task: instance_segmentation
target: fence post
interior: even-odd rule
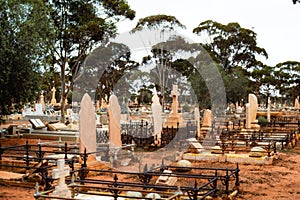
[[[65,145],[64,150],[65,157],[64,158],[66,161],[68,158],[67,154],[68,154],[67,142],[66,141],[64,147]]]
[[[229,171],[227,167],[226,169],[225,183],[226,190],[227,191],[225,191],[228,196],[229,194],[229,177],[230,179],[229,175]]]
[[[216,197],[217,195],[217,188],[218,174],[217,170],[215,170],[215,179],[213,184],[213,188],[215,191],[213,195],[213,197]]]
[[[0,160],[2,160],[2,154],[4,153],[4,149],[2,149],[2,146],[0,142]]]
[[[38,162],[41,162],[42,160],[42,148],[40,140],[38,140]]]
[[[236,187],[240,186],[239,176],[239,172],[240,170],[237,162],[236,167],[236,181],[235,185]]]

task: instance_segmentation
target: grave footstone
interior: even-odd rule
[[[79,126],[80,152],[83,153],[85,148],[87,152],[87,153],[96,152],[96,116],[95,109],[93,105],[92,101],[89,95],[86,92],[83,97],[81,103],[81,108],[79,114]],[[90,158],[91,157],[96,158],[96,154],[92,154],[88,157]]]
[[[118,101],[117,97],[115,95],[111,95],[109,99],[108,112],[109,131],[109,142],[111,147],[120,147],[122,146],[121,137],[121,128],[120,124],[121,114],[121,110]]]
[[[57,160],[57,169],[53,169],[52,172],[52,178],[54,179],[58,179],[58,184],[55,188],[53,192],[53,196],[55,197],[66,198],[71,198],[71,192],[65,182],[65,177],[70,175],[69,168],[68,166],[65,166],[65,161],[64,159],[61,159]]]

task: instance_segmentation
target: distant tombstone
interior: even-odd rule
[[[203,121],[202,126],[205,127],[211,127],[212,125],[212,114],[211,110],[207,109],[204,111],[203,117]]]
[[[154,135],[157,136],[157,140],[160,141],[161,137],[162,125],[162,107],[159,101],[159,97],[158,97],[156,89],[154,87],[154,94],[152,98],[152,107],[151,105],[153,119],[154,131]]]
[[[165,124],[164,122],[164,127],[176,127],[181,121],[182,123],[182,118],[180,114],[178,111],[179,106],[178,99],[179,92],[178,91],[178,85],[173,85],[172,92],[171,90],[172,100],[172,104],[171,106],[172,110],[168,118],[167,117]]]
[[[294,107],[295,109],[299,109],[300,108],[299,105],[299,98],[298,96],[295,100]]]
[[[164,175],[159,176],[159,177],[156,182],[155,184],[166,185],[171,186],[175,185],[175,184],[177,181],[177,177],[171,176],[170,176],[172,173],[172,171],[170,170],[164,170],[163,173]],[[170,175],[166,175],[166,174],[170,174]],[[145,197],[148,198],[150,197]]]
[[[71,192],[67,186],[65,182],[65,177],[68,176],[70,175],[69,168],[68,166],[65,166],[65,161],[64,159],[61,159],[57,160],[57,169],[53,169],[52,172],[52,178],[54,179],[58,179],[58,184],[55,188],[53,192],[53,196],[55,197],[64,198],[71,198]]]
[[[195,107],[194,114],[195,119],[197,127],[197,136],[200,137],[200,115],[199,108],[197,107]]]
[[[40,96],[39,102],[42,106],[42,111],[45,111],[45,105],[44,96],[42,93]]]
[[[43,115],[44,114],[43,111],[43,105],[41,104],[35,104],[35,111],[36,109],[35,114],[38,115]]]
[[[246,105],[246,128],[249,129],[254,127],[258,125],[252,125],[252,122],[256,122],[257,121],[256,119],[258,107],[258,102],[257,97],[253,94],[249,94],[248,97],[248,103]]]
[[[79,129],[80,147],[79,151],[82,153],[86,147],[86,149],[87,153],[94,152],[96,152],[96,118],[95,109],[93,105],[92,101],[89,95],[86,92],[83,97],[81,103],[81,108],[79,114]],[[91,154],[95,159],[95,154]]]
[[[120,147],[122,146],[121,137],[121,128],[120,124],[121,114],[121,109],[119,105],[117,97],[115,95],[111,95],[109,99],[108,111],[108,115],[109,133],[109,140],[111,147]]]
[[[52,91],[52,95],[51,102],[50,104],[53,106],[56,105],[56,101],[55,94],[56,90],[54,86],[51,90]]]
[[[198,142],[196,138],[190,138],[186,140],[188,142],[189,146],[189,152],[194,153],[200,153],[204,151],[204,147]]]

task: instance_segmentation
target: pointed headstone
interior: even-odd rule
[[[92,101],[89,95],[86,92],[83,97],[81,103],[81,108],[79,114],[79,128],[80,148],[80,152],[83,153],[85,148],[86,148],[87,153],[94,152],[96,152],[96,118],[95,109],[93,105]],[[91,154],[91,156],[95,158],[95,154]]]
[[[198,107],[196,107],[194,111],[194,115],[197,127],[197,135],[199,139],[200,136],[200,112]]]
[[[108,111],[109,129],[109,138],[110,146],[113,147],[120,147],[122,146],[121,137],[121,128],[120,124],[121,114],[121,109],[116,96],[115,95],[111,95],[109,99]]]
[[[162,107],[159,101],[159,97],[158,97],[156,89],[154,87],[154,94],[152,98],[152,107],[151,105],[152,111],[153,120],[154,130],[154,135],[157,136],[157,140],[160,141],[161,137],[162,125]]]
[[[54,86],[51,90],[52,91],[52,95],[51,102],[50,104],[53,106],[56,105],[56,101],[55,94],[56,90]]]

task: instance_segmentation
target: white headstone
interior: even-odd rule
[[[96,152],[96,118],[95,109],[93,105],[92,101],[89,95],[88,94],[84,94],[84,95],[81,102],[81,108],[79,114],[79,128],[80,148],[80,152],[82,153],[84,152],[84,148],[86,148],[87,153],[94,152]],[[91,154],[89,157],[91,156],[95,158],[95,154]]]
[[[121,128],[120,124],[121,116],[121,109],[116,96],[115,95],[111,95],[109,99],[108,111],[109,129],[109,140],[111,147],[120,147],[122,146],[121,137]]]
[[[156,89],[154,87],[154,94],[152,98],[152,107],[151,105],[152,111],[153,120],[154,130],[154,135],[156,135],[159,142],[161,138],[162,124],[162,107],[159,101],[159,97],[158,97]]]
[[[38,115],[43,115],[44,114],[43,111],[43,105],[41,104],[35,104],[35,111],[36,109],[35,114]]]
[[[52,178],[57,179],[58,179],[58,184],[55,188],[53,192],[53,196],[56,197],[72,198],[71,197],[71,192],[65,183],[65,177],[70,175],[69,168],[68,166],[65,166],[65,161],[64,159],[61,159],[57,160],[57,169],[53,169],[52,172]]]
[[[299,98],[298,96],[295,100],[294,107],[295,109],[299,109],[300,107],[299,102]]]
[[[197,135],[200,139],[200,112],[198,107],[195,107],[194,114],[195,119],[197,127]]]
[[[252,94],[249,94],[248,97],[248,103],[246,105],[246,128],[248,129],[255,126],[256,125],[251,125],[253,124],[251,123],[256,121],[257,112],[258,108],[258,101],[256,95]]]

